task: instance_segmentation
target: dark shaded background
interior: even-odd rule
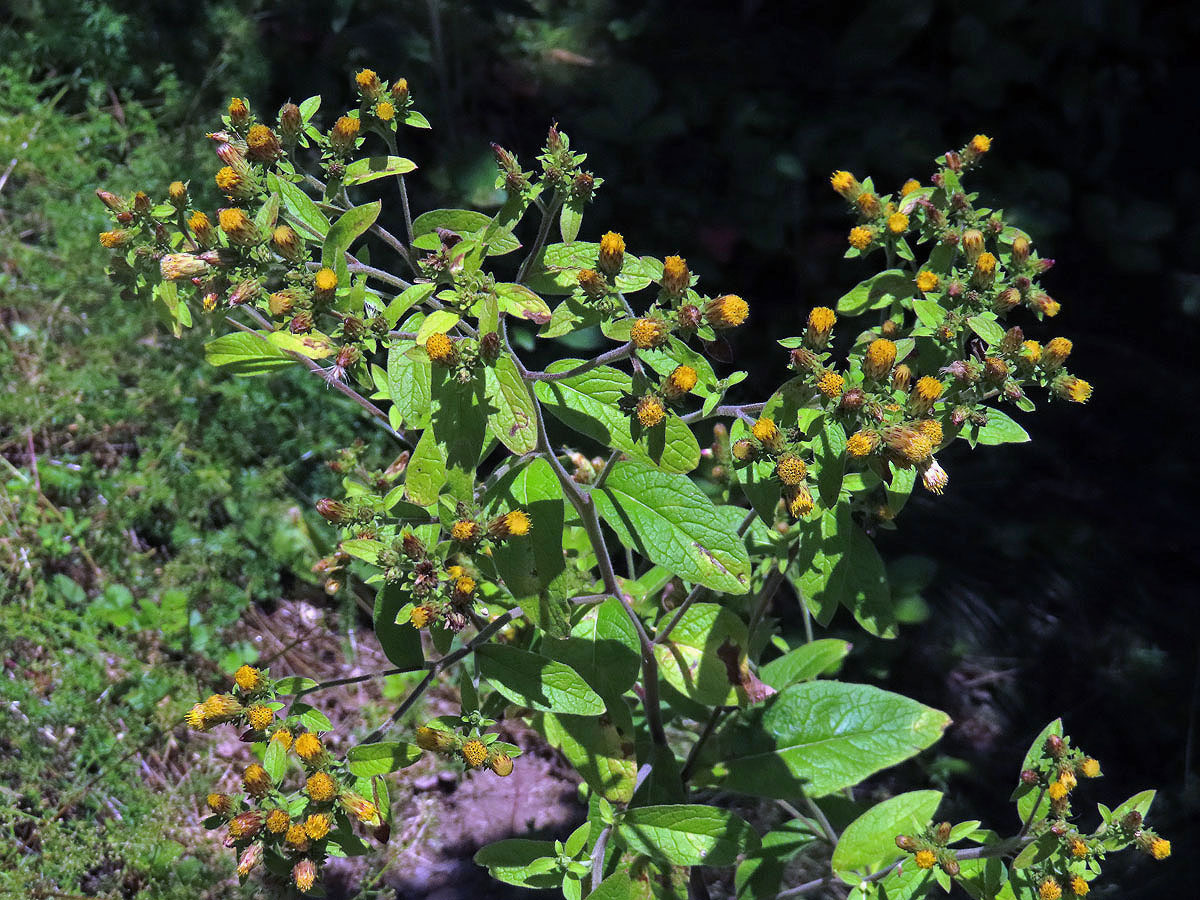
[[[489,140],[500,141],[530,165],[550,122],[557,120],[605,181],[581,237],[620,230],[636,253],[683,253],[710,290],[734,290],[752,301],[753,321],[735,337],[734,352],[758,373],[741,387],[747,400],[764,396],[785,371],[766,372],[759,358],[775,338],[797,333],[808,307],[830,303],[870,271],[863,262],[841,260],[848,223],[826,179],[843,166],[890,189],[910,176],[927,178],[933,157],[982,131],[994,137],[993,152],[969,185],[1033,235],[1038,249],[1059,262],[1044,283],[1064,308],[1050,328],[1023,321],[1032,338],[1064,334],[1076,341],[1072,369],[1096,385],[1087,407],[1053,405],[1024,420],[1033,444],[942,455],[953,480],[945,497],[916,496],[898,531],[880,539],[885,558],[919,553],[937,563],[925,620],[888,646],[859,644],[848,675],[874,678],[952,713],[957,722],[940,748],[948,755],[926,774],[945,783],[955,812],[1007,824],[1007,797],[1021,753],[1046,720],[1061,714],[1078,743],[1102,760],[1107,778],[1096,793],[1113,805],[1150,784],[1161,788],[1153,819],[1177,849],[1169,865],[1121,858],[1094,896],[1195,896],[1198,797],[1195,722],[1200,683],[1191,428],[1198,387],[1193,359],[1200,305],[1200,178],[1194,160],[1200,138],[1194,88],[1200,80],[1200,8],[1109,2],[948,2],[881,0],[864,4],[607,2],[349,2],[242,4],[176,3],[82,4],[128,14],[131,31],[95,64],[86,43],[105,38],[85,28],[74,42],[44,43],[46,69],[92,66],[91,77],[150,93],[166,71],[191,88],[204,115],[221,101],[216,89],[243,92],[262,110],[320,92],[329,111],[350,100],[349,70],[362,65],[407,77],[436,132],[412,135],[405,153],[421,163],[428,180],[415,179],[415,207],[494,202]],[[17,4],[28,27],[49,29],[78,3]]]

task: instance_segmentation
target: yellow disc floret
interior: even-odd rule
[[[915,179],[909,178],[902,186],[900,192],[901,198],[906,197],[913,192],[921,188],[920,182]]]
[[[941,423],[935,419],[927,419],[919,421],[916,427],[920,433],[928,439],[933,447],[936,448],[941,445],[944,436]]]
[[[1149,850],[1152,857],[1156,860],[1160,861],[1168,858],[1171,854],[1171,842],[1163,838],[1155,836],[1150,843]]]
[[[938,286],[940,281],[939,276],[935,273],[927,270],[923,270],[917,275],[916,282],[917,289],[924,293],[935,290]]]
[[[673,370],[664,383],[664,391],[669,398],[676,399],[691,392],[696,385],[698,380],[697,372],[689,366],[681,365]]]
[[[987,153],[990,149],[992,139],[988,136],[981,134],[977,134],[972,139],[969,145],[970,149],[979,154]]]
[[[707,304],[704,310],[705,321],[714,328],[719,329],[733,328],[741,325],[747,319],[749,311],[748,303],[738,295],[728,294],[714,299]]]
[[[881,208],[878,198],[872,193],[868,191],[864,191],[858,195],[855,201],[861,213],[868,218],[872,218],[880,214]]]
[[[469,766],[473,768],[481,766],[486,760],[488,755],[486,747],[481,740],[473,739],[465,742],[460,751],[464,760]]]
[[[631,327],[630,339],[637,349],[649,349],[659,346],[665,339],[667,330],[663,322],[654,318],[644,317],[636,320]]]
[[[830,179],[831,185],[835,191],[844,196],[850,194],[854,189],[857,183],[855,178],[849,171],[839,170],[833,173]]]
[[[243,179],[241,175],[231,166],[226,166],[217,171],[215,178],[215,182],[218,188],[228,196],[234,196],[242,185]]]
[[[263,685],[263,678],[260,671],[248,665],[242,665],[235,673],[234,679],[236,684],[242,691],[249,692],[253,692],[259,690]]]
[[[784,499],[790,515],[794,518],[798,519],[808,514],[814,507],[814,502],[810,491],[804,484],[794,487],[785,489]]]
[[[1049,785],[1047,792],[1051,799],[1055,801],[1059,801],[1065,798],[1069,792],[1066,786],[1062,782],[1056,781]]]
[[[645,428],[654,428],[663,422],[666,414],[662,401],[652,394],[641,398],[638,402],[636,408],[636,415],[639,423]]]
[[[267,815],[266,822],[267,830],[274,834],[281,834],[287,831],[292,824],[288,814],[285,810],[276,808]]]
[[[802,484],[807,476],[807,467],[804,461],[796,455],[788,453],[781,457],[776,464],[776,474],[782,484],[793,487]]]
[[[409,621],[416,629],[424,629],[434,617],[434,610],[427,606],[423,605],[415,607],[411,612]]]
[[[842,393],[844,385],[844,378],[839,374],[831,370],[827,370],[822,374],[818,380],[817,386],[821,393],[827,397],[833,399],[839,397]]]
[[[308,816],[304,823],[304,829],[309,839],[316,841],[323,839],[328,834],[331,829],[331,820],[329,816],[323,813],[316,813]]]
[[[887,225],[888,229],[891,233],[896,235],[903,234],[908,228],[909,224],[909,220],[908,216],[902,213],[896,212],[889,216],[887,220]]]
[[[294,867],[292,873],[293,880],[298,890],[303,893],[306,893],[312,889],[315,883],[316,875],[316,866],[312,859],[301,859]]]
[[[206,800],[206,804],[212,813],[222,815],[226,815],[230,812],[232,805],[230,797],[226,794],[213,792],[207,795]]]
[[[504,518],[509,534],[520,537],[528,535],[531,529],[531,517],[523,510],[517,510],[510,511]]]
[[[769,446],[776,444],[780,439],[780,432],[774,420],[768,417],[760,417],[753,425],[751,431],[754,437],[762,443]]]
[[[293,743],[293,737],[289,729],[285,728],[280,728],[272,733],[270,740],[282,744],[285,751],[290,750]]]
[[[380,101],[375,108],[375,114],[378,119],[385,122],[391,121],[395,116],[395,105],[389,101]]]
[[[1077,858],[1085,858],[1088,854],[1088,849],[1087,844],[1082,840],[1077,838],[1070,841],[1070,851],[1072,855]]]
[[[1059,900],[1062,895],[1061,885],[1052,877],[1048,877],[1039,884],[1038,893],[1040,900]]]
[[[466,543],[473,542],[479,537],[480,531],[480,526],[476,522],[469,520],[460,520],[455,522],[451,529],[451,536],[453,540]]]
[[[626,247],[625,242],[621,234],[611,231],[602,236],[599,249],[597,264],[598,269],[603,273],[609,276],[614,276],[619,273],[622,267]]]
[[[685,259],[679,256],[669,256],[664,261],[662,284],[663,290],[667,293],[673,295],[681,295],[690,285],[691,276]]]
[[[311,761],[320,757],[324,750],[323,746],[319,738],[310,732],[306,732],[296,737],[294,744],[294,749],[298,756],[307,761]]]
[[[338,283],[338,278],[336,272],[329,268],[322,268],[316,272],[314,279],[314,288],[320,293],[327,294],[334,291],[337,287]]]
[[[1088,757],[1083,760],[1080,765],[1079,770],[1084,777],[1091,778],[1099,777],[1101,773],[1100,763],[1094,758]]]
[[[309,841],[302,823],[293,823],[288,828],[284,839],[287,844],[294,849],[299,850],[307,849]]]
[[[456,354],[454,342],[445,333],[436,333],[429,336],[425,344],[425,350],[433,362],[444,365],[449,365],[454,361]]]
[[[820,349],[824,347],[837,320],[836,312],[826,307],[816,307],[810,311],[807,320],[807,325],[805,337],[806,342],[813,348]]]
[[[874,432],[861,430],[848,437],[846,445],[847,452],[852,456],[860,458],[871,455],[879,444],[879,436]]]
[[[1082,876],[1077,875],[1072,877],[1070,884],[1072,892],[1077,896],[1085,896],[1090,892],[1090,887],[1088,883]]]
[[[257,704],[246,709],[247,720],[251,728],[257,731],[265,731],[274,720],[274,711],[269,707],[261,704]]]
[[[336,791],[336,785],[331,776],[323,772],[316,772],[306,780],[306,791],[311,799],[316,802],[326,802],[334,798]]]
[[[889,374],[895,362],[897,354],[897,348],[895,343],[887,339],[881,338],[875,340],[868,346],[863,363],[863,372],[867,377],[875,379],[883,378]]]
[[[919,869],[931,869],[936,862],[936,856],[930,849],[921,849],[915,855],[915,861]]]

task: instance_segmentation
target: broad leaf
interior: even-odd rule
[[[386,657],[395,667],[414,670],[425,664],[420,633],[408,623],[397,624],[397,614],[411,599],[410,593],[399,584],[387,584],[378,591],[374,605],[373,616],[374,630]]]
[[[898,269],[889,269],[867,279],[854,287],[837,301],[836,308],[838,313],[848,316],[857,316],[869,310],[890,304],[894,297],[912,297],[914,290],[912,279]]]
[[[981,427],[973,426],[969,429],[978,444],[985,445],[997,445],[1007,443],[1021,443],[1030,441],[1030,437],[1023,427],[1001,410],[990,407],[987,411],[987,424]]]
[[[506,283],[496,284],[496,294],[500,301],[501,309],[511,315],[538,325],[545,325],[551,321],[552,316],[548,303],[524,285]]]
[[[697,603],[688,609],[663,643],[654,647],[661,677],[686,696],[706,706],[739,704],[737,672],[730,673],[729,663],[739,664],[743,661],[747,645],[747,628],[740,618],[720,605],[711,603]]]
[[[848,642],[836,639],[820,639],[804,645],[761,667],[759,671],[759,678],[769,685],[780,690],[794,683],[811,680],[822,674],[835,673],[852,646]]]
[[[480,849],[473,858],[476,863],[487,868],[491,876],[497,880],[522,887],[546,889],[558,887],[563,879],[557,869],[556,851],[552,842],[521,839],[511,839],[492,843]]]
[[[664,424],[645,432],[636,440],[631,433],[631,416],[617,405],[632,394],[632,377],[612,367],[599,366],[579,375],[552,382],[542,381],[535,384],[535,393],[547,411],[575,431],[580,432],[606,446],[654,464],[667,472],[685,473],[694,470],[700,459],[699,445],[689,427],[674,415],[668,415]],[[568,371],[580,365],[584,360],[565,359],[552,364],[546,371],[553,373]]]
[[[674,805],[640,807],[626,810],[616,830],[618,838],[632,850],[676,865],[687,866],[697,865],[720,866],[731,865],[739,854],[757,851],[760,845],[758,834],[741,818],[730,812],[710,806],[680,804]]]
[[[814,681],[790,686],[770,700],[755,729],[741,736],[742,752],[730,760],[724,788],[757,796],[795,798],[803,792],[818,798],[856,784],[873,773],[903,761],[938,741],[951,718],[912,699],[868,685],[826,681]]]
[[[419,429],[428,427],[431,402],[431,363],[423,353],[413,352],[414,344],[410,341],[396,341],[389,350],[387,368],[387,382],[389,395],[395,408],[399,413],[406,427]]]
[[[411,160],[396,156],[377,156],[357,160],[347,165],[343,179],[343,185],[350,186],[366,183],[376,179],[394,175],[401,175],[414,171],[418,166]]]
[[[420,506],[428,506],[436,502],[447,477],[445,452],[436,439],[432,430],[426,430],[422,434],[410,459],[406,471],[405,492],[411,501]]]
[[[599,512],[625,545],[688,581],[725,593],[742,594],[749,590],[749,558],[743,539],[734,531],[730,531],[710,499],[686,476],[668,473],[636,461],[623,461],[615,464],[602,488],[593,494]]]
[[[273,174],[268,174],[269,190],[280,195],[286,217],[306,240],[316,242],[324,241],[330,227],[330,223],[311,198],[297,185],[284,180]]]
[[[404,742],[393,741],[359,745],[350,749],[347,754],[347,767],[353,775],[363,778],[390,773],[414,764],[422,757],[423,751],[416,745]]]
[[[1019,783],[1011,799],[1017,800],[1017,810],[1019,818],[1022,823],[1029,820],[1037,805],[1036,819],[1041,817],[1049,810],[1050,802],[1049,798],[1042,789],[1036,786]],[[1063,730],[1061,718],[1057,718],[1045,726],[1029,747],[1021,766],[1021,771],[1036,769],[1039,763],[1047,754],[1045,748],[1047,738],[1051,735],[1062,736]]]
[[[509,450],[518,455],[533,451],[537,446],[537,427],[534,401],[528,386],[522,378],[512,358],[506,354],[501,354],[492,366],[484,367],[489,429]]]
[[[587,716],[598,716],[605,711],[604,702],[572,668],[534,653],[506,645],[488,644],[477,649],[475,654],[480,676],[485,679],[511,702],[537,710]]]
[[[208,364],[228,368],[236,374],[246,376],[267,374],[296,363],[294,357],[265,338],[265,335],[236,332],[216,338],[205,345],[205,357]]]
[[[831,864],[834,872],[848,884],[857,885],[863,876],[877,871],[903,855],[897,848],[895,841],[897,834],[917,834],[930,822],[943,796],[940,791],[925,790],[906,793],[888,799],[872,807],[852,822],[843,832],[833,853]]]
[[[633,734],[620,731],[608,715],[598,716],[558,715],[546,712],[543,716],[544,734],[548,743],[560,751],[588,785],[607,800],[614,803],[626,804],[632,799],[638,766]]]
[[[581,675],[597,692],[606,697],[617,697],[632,687],[640,670],[640,651],[636,631],[619,601],[611,596],[598,606],[593,608],[573,627],[565,640],[548,642],[543,645],[543,651],[555,659],[568,665]]]
[[[346,210],[330,227],[322,247],[321,265],[333,269],[337,274],[339,286],[349,285],[347,264],[345,254],[356,239],[373,225],[379,214],[382,204],[378,201]]]
[[[481,239],[493,221],[489,216],[472,210],[450,209],[439,209],[427,212],[417,217],[412,224],[415,237],[414,245],[420,249],[437,250],[441,245],[435,229],[443,228],[453,232],[464,238]],[[522,244],[510,233],[494,233],[488,241],[488,256],[502,255],[518,250]]]

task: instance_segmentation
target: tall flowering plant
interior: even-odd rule
[[[1108,853],[1132,846],[1160,860],[1171,848],[1143,822],[1154,792],[1141,793],[1085,824],[1077,814],[1080,783],[1101,776],[1100,763],[1073,745],[1057,719],[1036,738],[1018,772],[1015,831],[1002,835],[978,822],[936,822],[942,792],[917,788],[873,804],[854,797],[857,784],[937,743],[950,717],[911,698],[835,678],[850,644],[819,634],[839,616],[881,640],[898,634],[896,607],[873,535],[894,524],[916,484],[941,495],[950,479],[936,455],[957,440],[974,447],[1029,440],[1009,411],[1033,412],[1036,397],[1085,404],[1092,387],[1069,371],[1070,339],[1026,337],[1061,310],[1038,282],[1052,264],[1001,211],[984,208],[963,183],[991,149],[986,135],[938,158],[927,184],[912,179],[892,194],[841,170],[830,179],[854,218],[846,255],[876,257],[883,268],[835,301],[804,313],[773,364],[788,375],[767,399],[747,403],[727,396],[748,373],[723,371],[725,336],[754,315],[740,295],[704,289],[682,256],[637,255],[620,232],[580,241],[584,213],[602,182],[556,126],[528,171],[508,149],[493,147],[504,204],[492,214],[457,208],[411,213],[405,181],[418,167],[397,149],[406,128],[428,128],[403,78],[390,83],[368,69],[355,75],[359,104],[321,128],[318,96],[261,119],[238,97],[212,139],[221,209],[199,209],[187,185],[173,182],[162,201],[99,192],[117,224],[100,238],[123,293],[151,298],[177,332],[200,325],[222,333],[207,344],[208,362],[251,376],[299,365],[360,406],[398,454],[386,470],[367,467],[361,442],[330,463],[343,476],[343,495],[319,500],[316,511],[340,532],[337,552],[315,563],[331,593],[353,578],[375,588],[374,627],[394,669],[424,676],[374,732],[348,749],[310,699],[329,684],[243,666],[228,691],[196,704],[186,720],[196,730],[235,726],[250,746],[239,792],[208,795],[209,826],[222,829],[244,878],[257,871],[282,890],[316,893],[328,856],[366,853],[389,837],[388,777],[429,753],[489,777],[520,777],[520,747],[499,740],[499,720],[526,721],[578,771],[588,821],[557,841],[505,840],[482,848],[475,859],[502,882],[598,898],[699,896],[728,869],[740,896],[792,897],[840,888],[854,897],[917,897],[956,881],[973,897],[1052,900],[1087,894]],[[456,676],[461,713],[416,723],[408,716],[425,690]],[[530,347],[543,358],[585,328],[599,331],[611,345],[595,357],[560,356],[541,369],[527,363]],[[795,593],[805,637],[786,641],[771,615],[785,581]],[[383,226],[380,187],[396,200],[399,234]],[[755,827],[738,814],[752,797],[760,805]],[[800,868],[818,875],[785,887],[783,874]]]

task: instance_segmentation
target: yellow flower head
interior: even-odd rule
[[[209,242],[213,236],[212,225],[207,215],[201,211],[194,211],[188,219],[187,223],[189,228],[200,243],[205,244]]]
[[[497,775],[502,777],[506,777],[512,773],[514,767],[512,759],[505,753],[500,752],[489,755],[487,762],[488,767]]]
[[[233,244],[247,245],[257,243],[259,239],[258,229],[249,218],[243,210],[236,208],[226,208],[221,210],[218,215],[218,221],[221,229]]]
[[[523,510],[518,509],[507,513],[504,518],[508,534],[520,537],[528,535],[531,529],[531,517]]]
[[[440,752],[446,752],[456,748],[457,742],[451,733],[439,729],[423,726],[415,732],[415,741],[420,748],[427,751]]]
[[[802,484],[807,476],[807,467],[804,461],[796,455],[788,453],[781,457],[776,464],[776,474],[782,484],[792,487]]]
[[[1076,838],[1070,842],[1070,851],[1072,855],[1077,858],[1085,858],[1088,854],[1088,846],[1083,840]]]
[[[1070,884],[1072,892],[1077,896],[1085,896],[1090,892],[1090,887],[1087,881],[1082,876],[1076,875],[1072,877]]]
[[[226,166],[217,171],[214,179],[217,186],[220,190],[228,196],[232,197],[237,195],[243,183],[243,178],[232,166]]]
[[[243,98],[234,97],[230,99],[228,106],[228,113],[233,124],[243,124],[249,119],[249,111],[247,103]]]
[[[250,707],[246,710],[247,720],[251,728],[257,731],[265,731],[274,720],[274,713],[271,708],[261,704],[258,704]]]
[[[172,203],[178,206],[183,205],[187,198],[187,187],[182,181],[173,181],[168,188],[168,196]]]
[[[1039,884],[1038,891],[1040,900],[1059,900],[1062,895],[1061,885],[1052,877],[1048,877]]]
[[[303,893],[306,893],[312,889],[315,883],[316,875],[316,866],[312,859],[301,859],[294,867],[292,873],[293,880],[298,890]]]
[[[1042,360],[1042,364],[1045,369],[1052,370],[1059,368],[1072,352],[1073,344],[1068,338],[1056,337],[1046,344]]]
[[[204,702],[204,715],[207,722],[212,723],[229,721],[242,712],[242,705],[232,696],[228,694],[213,694]]]
[[[754,424],[751,429],[752,434],[756,439],[765,445],[772,446],[778,443],[781,437],[779,430],[774,420],[768,417],[760,417]]]
[[[378,103],[375,108],[375,116],[382,121],[387,122],[392,121],[395,116],[395,107],[393,103],[385,100]]]
[[[630,339],[637,349],[650,349],[658,346],[665,341],[667,330],[665,325],[660,319],[644,317],[636,320],[632,325]]]
[[[258,764],[252,764],[246,768],[243,774],[243,784],[248,793],[254,797],[261,797],[272,787],[272,780],[264,768]]]
[[[961,240],[961,246],[968,264],[974,265],[977,260],[984,250],[984,237],[982,232],[977,229],[969,229],[964,231]]]
[[[1074,790],[1078,782],[1072,770],[1068,768],[1064,768],[1059,770],[1058,780],[1064,784],[1069,791]]]
[[[976,261],[972,279],[977,283],[983,285],[990,285],[994,279],[996,270],[997,259],[991,252],[986,252],[981,253]]]
[[[791,488],[786,488],[784,497],[790,516],[796,519],[802,518],[814,509],[814,502],[810,491],[804,484]]]
[[[199,703],[192,706],[184,717],[186,725],[193,730],[200,731],[207,731],[208,724],[205,713],[205,707],[203,703]]]
[[[1041,359],[1043,350],[1039,342],[1034,340],[1026,340],[1021,345],[1018,351],[1018,357],[1020,361],[1031,366],[1036,365]]]
[[[689,366],[681,365],[675,368],[664,382],[663,389],[668,398],[675,400],[691,392],[696,385],[698,380],[697,372]]]
[[[324,772],[316,772],[306,780],[306,791],[312,800],[316,802],[326,802],[334,798],[336,794],[336,785],[332,778]]]
[[[410,622],[416,629],[424,629],[434,617],[434,610],[428,606],[422,605],[414,608],[410,614]]]
[[[663,404],[656,396],[646,395],[639,400],[636,407],[636,417],[643,428],[652,428],[662,423],[666,416]]]
[[[260,671],[255,668],[248,665],[243,665],[235,672],[234,679],[236,684],[243,691],[248,693],[260,690],[264,685],[264,680]]]
[[[231,801],[228,795],[214,792],[207,795],[206,800],[206,804],[212,813],[220,815],[227,815],[231,810],[232,806]]]
[[[840,396],[843,390],[844,384],[844,378],[837,373],[831,370],[827,370],[822,374],[818,380],[817,386],[820,392],[830,399],[834,399]]]
[[[1154,859],[1160,861],[1168,858],[1171,854],[1171,842],[1163,838],[1155,836],[1152,840],[1149,847],[1150,853]]]
[[[936,861],[936,856],[930,849],[921,849],[915,855],[915,862],[920,869],[928,869],[932,868]]]
[[[1101,768],[1098,760],[1088,757],[1083,760],[1080,765],[1079,770],[1081,774],[1088,778],[1095,778],[1100,776],[1101,772]]]
[[[445,333],[435,333],[430,335],[425,344],[426,351],[432,361],[439,364],[448,366],[452,364],[456,357],[456,348],[454,342]]]
[[[917,423],[917,428],[920,433],[927,438],[935,449],[943,442],[943,429],[941,423],[935,419],[924,419]]]
[[[748,303],[738,295],[728,294],[714,299],[707,304],[704,310],[705,321],[715,329],[724,329],[740,326],[748,316],[749,310]]]
[[[375,804],[367,800],[357,793],[347,791],[339,798],[343,808],[363,822],[369,823],[379,820],[379,812]]]
[[[734,442],[731,448],[731,453],[735,460],[744,463],[754,459],[757,454],[757,450],[754,444],[750,440],[742,438]]]
[[[872,218],[880,214],[881,208],[878,198],[871,192],[864,191],[857,196],[855,201],[861,213],[868,218]]]
[[[1087,381],[1064,373],[1053,381],[1053,389],[1058,396],[1076,403],[1085,403],[1090,399],[1092,392],[1092,387]]]
[[[807,345],[819,350],[824,347],[837,320],[836,312],[826,307],[816,307],[809,312],[805,337]]]
[[[465,742],[460,751],[464,760],[470,767],[475,768],[481,766],[486,760],[488,755],[486,746],[479,740],[473,739]]]
[[[889,374],[896,360],[897,350],[895,343],[887,339],[882,338],[874,340],[868,347],[863,362],[863,373],[869,378],[878,379],[882,378]]]
[[[833,173],[830,180],[831,185],[835,191],[845,197],[849,197],[856,190],[858,183],[854,176],[849,172],[844,170],[840,170]]]
[[[888,230],[893,234],[898,235],[903,234],[908,228],[909,224],[909,220],[908,216],[902,213],[896,212],[889,216],[887,223]]]
[[[307,849],[309,844],[309,840],[303,824],[297,822],[290,825],[286,831],[284,840],[290,847],[296,850],[302,851]]]
[[[342,116],[335,123],[330,135],[330,145],[336,152],[343,153],[347,152],[353,148],[356,139],[360,128],[360,121],[356,118],[348,116]]]
[[[368,68],[364,68],[354,75],[357,88],[363,93],[372,97],[376,95],[381,88],[381,82],[376,72]]]
[[[473,595],[477,586],[475,581],[472,577],[465,575],[457,577],[454,583],[454,591],[458,598],[468,598]]]
[[[274,250],[289,261],[297,261],[303,254],[304,246],[297,233],[290,227],[286,225],[281,225],[272,230],[271,243]]]
[[[228,827],[230,837],[236,842],[253,837],[261,829],[265,818],[262,812],[254,808],[240,813],[231,820]]]
[[[595,270],[588,268],[577,271],[576,278],[578,283],[585,293],[594,298],[603,296],[607,291],[607,286],[601,275]]]
[[[917,275],[916,282],[917,289],[924,293],[932,291],[936,289],[940,282],[939,276],[935,273],[927,270],[923,270]]]
[[[921,468],[921,473],[923,486],[932,493],[941,495],[948,483],[949,479],[948,472],[931,456],[918,464]]]
[[[678,296],[683,294],[690,285],[691,276],[685,259],[679,256],[669,256],[664,261],[662,284],[663,290],[670,295]]]
[[[848,237],[848,242],[851,247],[861,251],[867,249],[871,244],[874,239],[874,235],[871,229],[865,226],[855,226],[850,231]]]
[[[848,437],[846,446],[848,453],[852,456],[860,458],[870,455],[878,446],[880,442],[879,435],[873,431],[861,430]]]
[[[892,374],[892,383],[894,388],[898,390],[908,392],[910,385],[912,376],[912,372],[909,366],[905,364],[899,364],[894,370]]]
[[[323,839],[331,829],[331,820],[329,816],[323,813],[316,813],[308,816],[304,823],[304,830],[310,840],[317,841]]]
[[[319,269],[314,277],[314,286],[317,292],[321,294],[328,294],[334,291],[338,285],[338,278],[335,271],[327,267]]]
[[[1049,785],[1047,792],[1051,799],[1057,801],[1064,799],[1068,795],[1069,791],[1065,784],[1059,781],[1055,781]]]
[[[977,134],[971,140],[969,146],[971,150],[978,154],[983,154],[989,151],[992,139],[988,136],[981,134]]]
[[[262,162],[269,162],[279,155],[281,148],[279,140],[271,129],[265,125],[259,124],[251,127],[247,135],[248,155],[251,159]]]
[[[310,762],[318,758],[323,754],[324,750],[322,743],[316,735],[310,732],[305,732],[295,738],[294,745],[295,752],[303,759]]]
[[[931,404],[941,397],[945,386],[941,381],[931,376],[924,376],[916,382],[914,394],[918,398],[924,403]]]
[[[470,520],[460,520],[455,522],[451,529],[451,536],[453,540],[466,543],[472,542],[478,539],[481,530],[479,524]]]
[[[912,464],[918,464],[928,459],[934,450],[930,440],[914,428],[904,425],[897,425],[884,429],[882,436],[888,447],[905,461]]]
[[[266,821],[266,826],[268,831],[274,834],[280,834],[285,833],[292,824],[288,814],[284,809],[276,808],[271,811],[267,816]]]
[[[913,192],[921,188],[920,182],[915,179],[909,178],[902,186],[900,192],[901,198],[906,197]]]
[[[272,733],[270,740],[274,742],[278,742],[282,744],[285,751],[290,750],[293,743],[293,738],[289,729],[285,728],[280,728]]]
[[[601,272],[611,277],[617,275],[621,270],[626,247],[625,242],[621,234],[611,231],[602,236],[600,243],[597,265]]]
[[[260,843],[255,843],[247,847],[242,854],[237,865],[236,870],[239,876],[246,876],[256,867],[261,860],[264,846]]]

